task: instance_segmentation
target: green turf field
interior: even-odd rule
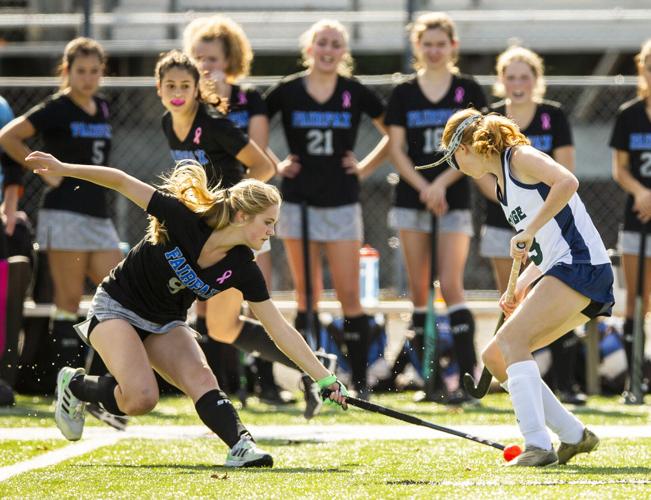
[[[44,468],[28,471],[0,482],[0,498],[169,498],[192,497],[229,498],[400,498],[408,497],[501,498],[505,496],[521,498],[647,498],[651,496],[651,438],[632,438],[605,438],[596,453],[581,456],[568,465],[538,470],[505,468],[499,451],[462,439],[301,442],[283,440],[261,441],[260,445],[274,455],[275,467],[270,470],[235,470],[221,468],[227,449],[218,439],[208,438],[155,440],[127,438]],[[506,394],[491,395],[484,399],[482,408],[458,410],[412,403],[410,394],[376,397],[374,401],[444,425],[489,424],[514,424]],[[615,398],[591,398],[589,408],[576,411],[587,424],[625,427],[648,425],[651,421],[648,407],[621,406]],[[20,397],[15,408],[0,410],[0,427],[53,427],[51,399]],[[132,420],[132,425],[200,425],[190,402],[184,398],[165,397],[150,415]],[[72,445],[63,440],[24,441],[0,440],[1,468]],[[272,408],[251,400],[249,407],[241,412],[243,423],[253,425],[279,425],[304,424],[300,405]],[[401,424],[394,420],[352,408],[345,412],[328,409],[310,424]],[[87,426],[103,425],[88,417]]]

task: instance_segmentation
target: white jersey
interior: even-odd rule
[[[537,232],[529,254],[531,261],[544,273],[557,263],[574,264],[589,264],[594,265],[611,264],[606,249],[599,234],[578,195],[575,193],[564,207]],[[504,178],[504,193],[498,192],[498,199],[509,223],[519,232],[525,230],[530,222],[540,210],[548,196],[551,187],[543,183],[526,184],[517,180],[511,175],[510,164],[512,149],[508,148],[502,155],[502,166]]]

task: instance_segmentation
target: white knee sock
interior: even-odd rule
[[[578,443],[581,439],[583,434],[584,426],[575,416],[564,407],[544,381],[541,380],[541,389],[545,421],[547,425],[559,438],[561,442],[572,444]]]
[[[547,450],[552,448],[551,439],[545,427],[545,417],[544,413],[541,386],[541,379],[538,367],[535,361],[528,360],[511,364],[507,369],[509,391],[520,430],[525,440],[525,446],[532,445]]]
[[[561,442],[572,444],[576,444],[581,440],[585,426],[570,412],[562,405],[544,381],[541,381],[541,391],[544,415],[546,425],[558,436]],[[503,389],[508,393],[508,380],[500,384]]]

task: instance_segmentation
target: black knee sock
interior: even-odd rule
[[[573,331],[571,331],[550,344],[552,355],[552,361],[553,377],[557,390],[565,392],[572,392],[575,388],[575,371],[579,345],[578,344],[579,339]]]
[[[203,422],[210,429],[231,448],[236,444],[243,435],[250,435],[249,431],[245,428],[231,402],[223,391],[218,389],[214,389],[203,395],[195,404],[196,411]]]
[[[261,324],[254,320],[246,318],[239,336],[233,341],[232,345],[245,352],[250,353],[258,353],[258,356],[264,360],[272,362],[277,362],[289,367],[300,371],[300,368],[292,361],[280,350],[269,336]]]
[[[273,363],[270,362],[263,359],[256,359],[257,375],[261,390],[264,391],[276,391],[277,389],[273,372]]]
[[[344,317],[344,330],[343,335],[345,343],[347,347],[347,356],[351,366],[353,386],[360,390],[367,388],[367,378],[366,374],[368,361],[369,323],[369,317],[364,314],[359,317]]]
[[[420,376],[423,376],[422,368],[425,344],[424,335],[425,326],[427,318],[427,313],[422,311],[417,311],[412,314],[412,327],[414,331],[414,337],[410,342],[412,349],[416,354],[421,366]],[[440,362],[440,350],[441,342],[439,337],[437,335],[437,357],[439,357],[439,361],[437,361],[437,368],[435,373],[434,390],[441,391],[445,389]]]
[[[73,395],[82,401],[96,403],[100,403],[109,412],[115,415],[122,416],[126,414],[118,408],[114,393],[117,382],[112,375],[99,376],[79,375],[72,379],[69,386]]]
[[[454,351],[460,371],[459,376],[459,383],[462,384],[464,374],[469,373],[473,374],[477,363],[474,342],[475,325],[474,318],[470,310],[465,307],[449,313],[450,328],[453,336]]]
[[[630,380],[632,374],[633,356],[633,348],[634,326],[634,320],[631,318],[626,318],[623,327],[623,343],[627,361],[627,366],[628,380]]]
[[[294,323],[295,328],[306,338],[307,314],[305,311],[297,311]],[[319,319],[318,312],[312,312],[312,318],[313,332],[316,337],[315,340],[318,348],[320,343],[319,338],[322,327]],[[309,339],[307,339],[309,343]]]

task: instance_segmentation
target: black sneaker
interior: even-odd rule
[[[5,380],[0,379],[0,406],[14,406],[15,402],[14,392],[11,386],[4,381]]]
[[[587,402],[587,395],[583,393],[579,392],[567,391],[561,391],[559,394],[559,400],[565,404],[569,404],[579,406],[585,406]]]
[[[273,405],[285,405],[292,404],[296,402],[296,398],[288,391],[284,390],[279,390],[276,386],[263,388],[258,396],[260,401],[266,404]]]
[[[102,422],[119,431],[125,431],[128,424],[129,418],[128,416],[120,416],[112,414],[99,405],[92,403],[86,403],[86,411],[94,417]]]
[[[479,406],[481,401],[471,396],[463,389],[458,389],[449,394],[446,403],[447,405],[456,406]]]

